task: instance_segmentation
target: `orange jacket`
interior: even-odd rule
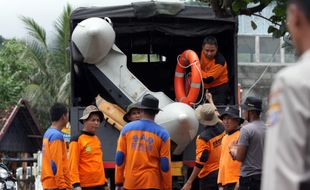
[[[234,141],[238,141],[240,130],[238,130],[228,135],[228,134],[223,137],[222,142],[222,149],[219,167],[218,182],[220,184],[223,186],[230,183],[237,183],[239,180],[241,163],[237,160],[233,160],[232,157],[229,152],[229,147],[232,143]]]
[[[201,65],[202,75],[204,82],[204,88],[208,89],[209,88],[215,87],[220,85],[228,83],[229,79],[228,77],[227,64],[225,59],[224,56],[219,53],[216,54],[215,58],[211,60],[207,59],[202,50],[200,59]]]
[[[118,142],[116,157],[115,183],[119,186],[123,185],[127,189],[145,189],[152,188],[157,189],[172,190],[172,184],[170,150],[170,138],[168,132],[160,126],[149,120],[137,120],[129,123],[125,125],[121,132]]]
[[[101,143],[97,136],[93,134],[83,131],[81,131],[80,135],[72,138],[69,147],[69,166],[71,177],[71,182],[73,187],[81,186],[82,187],[91,187],[95,186],[104,185],[107,181],[105,177],[105,173],[104,168],[102,157]]]
[[[57,188],[61,189],[65,188],[70,189],[70,183],[67,154],[66,143],[64,142],[63,133],[58,130],[54,128],[48,128],[44,135],[43,139],[42,158],[42,168],[41,179],[42,185],[44,189],[57,189]]]
[[[196,165],[198,168],[202,168],[198,176],[200,178],[202,178],[206,176],[210,173],[214,171],[219,169],[219,163],[221,152],[221,143],[222,139],[225,134],[225,131],[223,126],[219,124],[218,125],[207,127],[204,130],[197,138],[196,143]]]

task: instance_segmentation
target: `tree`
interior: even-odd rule
[[[70,22],[70,17],[72,10],[71,6],[67,5],[64,9],[63,12],[56,22],[55,26],[56,32],[56,36],[53,44],[48,44],[46,36],[46,31],[31,18],[27,17],[21,17],[21,19],[25,25],[29,35],[31,38],[25,42],[27,50],[23,58],[30,61],[37,67],[38,71],[35,75],[32,76],[32,82],[25,90],[24,97],[29,100],[31,105],[38,116],[41,123],[44,127],[48,127],[49,120],[48,109],[56,102],[62,102],[69,103],[69,94],[70,90],[69,57],[67,49],[69,46]]]
[[[5,40],[5,38],[3,38],[0,34],[0,50],[1,48],[3,45],[2,45]]]
[[[30,61],[21,59],[27,50],[26,45],[22,42],[15,39],[9,40],[3,43],[3,47],[0,51],[0,100],[1,104],[0,105],[0,109],[6,109],[9,105],[16,104],[19,99],[20,99],[21,95],[24,91],[24,87],[31,83],[31,78],[28,76],[32,76],[36,69],[31,63]]]
[[[242,15],[246,15],[251,16],[251,15],[260,17],[265,19],[271,22],[271,24],[268,29],[268,33],[272,33],[274,37],[280,37],[285,35],[287,31],[286,22],[285,24],[286,18],[286,10],[287,0],[201,0],[201,2],[206,2],[211,6],[215,13],[217,17],[222,17]],[[269,17],[266,17],[260,14],[263,9],[273,3],[274,5],[273,12],[275,14]],[[252,21],[252,25],[253,29],[256,29],[256,24]]]

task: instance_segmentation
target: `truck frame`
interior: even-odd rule
[[[147,87],[153,92],[161,91],[173,100],[175,100],[173,83],[177,58],[184,50],[189,49],[194,50],[199,56],[201,51],[201,43],[206,36],[211,35],[217,38],[219,46],[219,50],[224,56],[228,64],[229,78],[229,83],[231,90],[231,104],[237,104],[238,100],[237,67],[237,20],[235,17],[221,18],[217,18],[211,8],[201,4],[175,3],[167,3],[151,1],[118,6],[104,7],[79,8],[73,11],[71,18],[71,35],[77,24],[84,20],[93,17],[103,18],[108,17],[111,19],[116,36],[115,44],[127,57],[127,68]],[[83,125],[77,120],[81,115],[84,107],[95,103],[95,98],[98,94],[106,100],[124,109],[133,101],[122,92],[118,86],[114,85],[108,77],[92,64],[87,64],[83,63],[83,58],[72,41],[70,46],[71,60],[71,106],[70,113],[71,135],[76,135]],[[113,185],[114,172],[114,159],[119,131],[113,125],[108,122],[103,122],[97,134],[101,141],[103,149],[104,160],[107,177],[111,179],[111,185]],[[189,175],[194,164],[195,160],[195,143],[193,140],[188,146],[182,155],[173,155],[172,160],[183,161],[184,165],[188,167],[188,171],[183,172],[185,175]]]

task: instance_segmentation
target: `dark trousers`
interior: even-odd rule
[[[214,171],[207,175],[206,177],[199,179],[199,189],[202,190],[218,190],[217,178],[218,176],[218,170],[217,170],[215,171]]]
[[[260,190],[261,179],[261,175],[255,175],[251,176],[245,177],[240,177],[239,182],[239,190]]]
[[[224,186],[223,187],[224,190],[234,190],[236,183],[229,183],[231,184],[227,184]]]
[[[101,185],[101,186],[87,187],[82,187],[82,190],[104,190],[106,186],[107,185]]]
[[[143,190],[160,190],[158,189],[151,188],[149,189],[140,189]],[[125,190],[127,190],[126,188]]]
[[[228,84],[224,84],[211,88],[208,89],[208,92],[212,94],[212,97],[215,105],[227,105],[229,102],[230,93],[229,86]]]

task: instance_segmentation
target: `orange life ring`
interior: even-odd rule
[[[176,66],[176,68],[174,80],[174,84],[176,99],[178,102],[182,102],[187,104],[191,106],[190,103],[195,103],[199,95],[201,83],[201,71],[200,62],[198,57],[196,53],[192,50],[185,50],[178,58],[178,62]],[[187,95],[185,93],[185,89],[184,78],[186,70],[186,68],[190,65],[191,67],[191,82],[190,89]]]

